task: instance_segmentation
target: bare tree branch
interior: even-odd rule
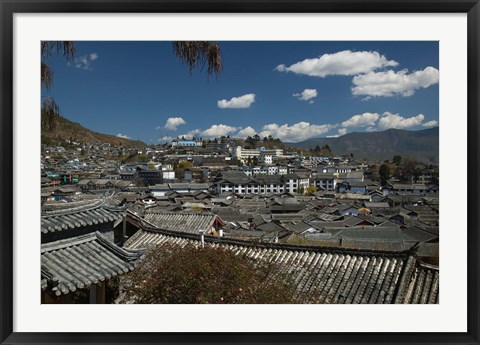
[[[53,83],[53,71],[46,63],[42,62],[41,63],[41,80],[43,85],[48,89],[50,89]]]
[[[72,41],[41,41],[41,54],[42,58],[41,67],[41,81],[42,85],[49,89],[50,89],[53,83],[53,72],[46,62],[47,58],[51,56],[53,52],[60,53],[69,61],[74,61],[76,52],[75,43]]]
[[[216,42],[204,41],[175,41],[173,44],[173,48],[175,55],[179,58],[182,63],[186,63],[188,65],[190,73],[192,72],[194,68],[208,64],[207,74],[210,75],[214,73],[218,76],[222,72],[223,66],[223,62],[221,54],[220,44]]]
[[[42,131],[50,131],[54,129],[57,123],[58,119],[61,115],[59,106],[52,97],[48,97],[43,100],[42,104],[41,113],[41,127]]]
[[[53,52],[56,52],[58,54],[62,53],[68,61],[72,61],[75,59],[76,49],[74,41],[41,41],[41,48],[42,58],[46,58],[52,55]]]

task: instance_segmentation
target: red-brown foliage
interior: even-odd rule
[[[281,303],[294,303],[294,292],[284,277],[278,271],[274,264],[254,260],[242,255],[236,255],[232,252],[224,249],[214,248],[207,245],[203,248],[190,245],[183,248],[172,246],[163,246],[157,247],[147,252],[138,267],[130,274],[125,277],[126,297],[123,303],[143,303],[153,304],[160,303],[187,304],[204,303],[235,304],[258,303],[262,304]]]

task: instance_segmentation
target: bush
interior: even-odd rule
[[[147,252],[136,269],[126,276],[125,286],[126,292],[124,303],[134,303],[155,304],[159,303],[182,304],[208,303],[213,304],[237,304],[258,303],[263,304],[282,303],[294,303],[294,291],[288,283],[287,279],[279,272],[275,264],[251,259],[243,255],[235,255],[232,251],[207,245],[203,248],[189,245],[182,248],[178,246],[164,245],[155,248]]]

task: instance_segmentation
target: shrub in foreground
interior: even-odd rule
[[[184,247],[165,245],[151,249],[147,252],[137,268],[125,277],[124,286],[126,291],[124,302],[133,303],[156,304],[160,303],[181,304],[211,303],[230,304],[246,303],[273,304],[294,303],[294,292],[287,280],[278,270],[275,264],[252,259],[242,255],[236,255],[228,250],[207,245],[203,248],[190,245]]]

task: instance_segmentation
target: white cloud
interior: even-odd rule
[[[178,135],[177,138],[184,138],[190,140],[194,137],[195,137],[202,132],[200,129],[194,129],[184,134]]]
[[[361,127],[374,126],[376,122],[380,117],[381,116],[377,113],[369,113],[367,112],[360,115],[355,115],[353,116],[349,119],[341,123],[342,127]]]
[[[130,137],[124,134],[119,133],[115,136],[117,137],[126,139],[130,139]]]
[[[306,59],[298,62],[288,67],[283,64],[277,66],[275,70],[282,72],[291,72],[310,76],[321,77],[325,77],[329,75],[343,75],[347,76],[370,72],[376,69],[391,66],[398,66],[397,61],[389,60],[384,56],[374,51],[364,51],[354,52],[347,50],[331,54],[324,54],[317,58]]]
[[[164,126],[163,127],[159,126],[155,128],[157,129],[164,128],[170,130],[176,131],[178,126],[186,124],[186,122],[183,118],[179,117],[171,117],[169,118],[168,118]]]
[[[318,93],[316,89],[304,89],[301,93],[297,93],[292,95],[296,97],[301,101],[310,101],[310,103],[313,103],[313,98],[317,97]]]
[[[371,126],[369,127],[367,127],[366,130],[368,132],[374,132],[378,130],[374,127],[372,126]]]
[[[425,117],[423,114],[419,114],[416,116],[408,118],[405,118],[397,114],[393,114],[386,111],[379,120],[378,123],[378,127],[383,130],[391,128],[400,129],[405,129],[421,125]]]
[[[174,138],[175,137],[168,136],[164,136],[160,138],[159,137],[158,142],[163,142],[161,143],[167,142],[171,142]]]
[[[247,127],[242,129],[238,131],[235,135],[237,137],[242,138],[246,138],[246,137],[255,135],[256,133],[255,129],[249,126]]]
[[[275,138],[279,138],[283,141],[292,142],[297,142],[305,140],[309,138],[316,137],[326,133],[336,126],[328,124],[321,125],[317,125],[311,124],[307,122],[299,122],[290,126],[289,124],[279,125],[274,123],[263,126],[262,131],[259,135],[262,138],[271,135]]]
[[[251,93],[250,94],[246,94],[238,97],[234,97],[227,101],[226,99],[218,100],[217,103],[218,108],[224,109],[227,108],[239,109],[244,108],[249,108],[251,105],[255,100],[255,94]]]
[[[225,136],[237,130],[237,128],[235,127],[230,126],[222,124],[216,124],[214,125],[213,125],[209,128],[201,132],[202,136],[209,138],[211,138]]]
[[[347,128],[339,128],[338,131],[339,136],[341,136],[347,134],[348,131]]]
[[[424,127],[433,127],[438,125],[438,121],[434,120],[430,120],[432,121],[425,122],[425,123],[421,125]]]
[[[96,53],[89,53],[91,54],[86,54],[80,57],[74,59],[76,60],[72,64],[77,68],[85,70],[92,70],[91,64],[94,60],[98,59],[98,54]],[[70,65],[70,63],[67,64]]]
[[[406,97],[413,95],[416,90],[428,87],[439,82],[439,71],[435,68],[430,66],[422,70],[408,74],[406,69],[399,71],[393,71],[391,70],[379,72],[371,72],[364,74],[355,76],[352,81],[354,85],[352,91],[352,95],[380,96],[389,96],[400,95]]]
[[[328,135],[325,137],[330,138],[337,138],[346,134],[347,134],[347,129],[345,128],[339,128],[337,134],[333,135]]]

